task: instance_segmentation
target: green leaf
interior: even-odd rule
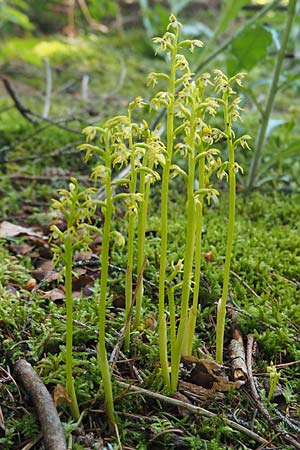
[[[273,41],[273,37],[271,31],[259,24],[253,24],[248,26],[240,33],[236,37],[232,42],[230,51],[230,55],[228,59],[228,71],[231,75],[243,69],[248,71],[252,69],[257,63],[266,58],[268,50]]]
[[[238,16],[240,9],[248,3],[249,3],[249,0],[233,0],[229,1],[227,0],[223,0],[222,5],[221,14],[219,19],[218,28],[218,34],[225,31],[227,28],[230,22],[236,18]]]
[[[168,0],[169,8],[170,11],[172,11],[172,13],[176,15],[192,1],[190,0]]]
[[[1,14],[0,18],[5,22],[8,22],[13,23],[23,28],[28,30],[32,30],[34,28],[28,17],[23,13],[14,8],[7,6],[6,6],[2,12],[1,10]]]

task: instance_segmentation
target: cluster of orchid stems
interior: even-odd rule
[[[64,232],[56,225],[52,225],[51,245],[55,264],[63,261],[64,267],[63,271],[65,287],[66,309],[66,390],[70,399],[70,406],[72,414],[75,420],[79,420],[80,414],[74,385],[73,372],[73,300],[72,293],[73,259],[74,253],[78,250],[87,249],[91,241],[91,235],[88,229],[90,219],[94,214],[96,208],[94,202],[90,200],[94,190],[90,188],[83,191],[80,190],[76,179],[72,178],[69,186],[69,190],[61,189],[58,191],[59,199],[53,199],[53,209],[57,212],[60,219],[63,217],[65,221]]]
[[[123,333],[125,350],[130,351],[131,329],[139,329],[143,320],[143,274],[146,258],[146,237],[148,208],[152,184],[161,182],[161,201],[160,258],[158,308],[158,328],[161,371],[166,388],[174,392],[177,387],[181,355],[191,355],[198,311],[202,252],[202,232],[204,203],[209,202],[219,194],[213,185],[214,173],[218,179],[225,177],[229,180],[229,209],[226,253],[224,271],[223,294],[218,306],[217,323],[216,360],[222,362],[224,328],[233,238],[235,206],[235,175],[240,168],[235,159],[235,151],[239,146],[248,148],[248,134],[236,139],[232,123],[240,117],[240,99],[232,89],[235,84],[241,86],[245,74],[241,73],[229,78],[219,70],[214,70],[214,77],[207,73],[195,78],[184,55],[179,52],[187,48],[193,53],[195,48],[204,46],[200,40],[179,40],[181,24],[171,15],[167,30],[162,38],[153,38],[159,52],[165,52],[169,61],[169,73],[149,73],[148,84],[154,87],[161,82],[166,89],[156,93],[149,103],[138,97],[129,104],[127,115],[115,117],[105,123],[103,127],[88,127],[83,130],[88,141],[79,148],[86,151],[86,161],[94,154],[99,159],[90,176],[105,188],[105,201],[99,201],[93,191],[84,191],[76,201],[75,210],[82,209],[82,217],[77,217],[67,226],[75,230],[84,228],[102,235],[100,292],[99,297],[99,332],[98,355],[104,390],[108,417],[111,423],[115,424],[110,365],[108,361],[105,341],[110,251],[114,242],[125,248],[127,253],[125,289],[125,311]],[[169,261],[168,248],[169,181],[176,176],[184,177],[186,189],[186,236],[184,253],[180,261]],[[138,123],[133,121],[135,109],[149,107],[155,109],[166,108],[166,130],[164,138],[159,136],[159,128],[151,130],[145,119]],[[55,245],[56,255],[64,261],[66,286],[70,283],[72,254],[67,252],[68,231],[62,233],[55,225],[54,232],[64,245]],[[127,207],[127,231],[125,237],[112,228],[116,201],[122,201]],[[84,223],[90,216],[90,208],[83,207],[79,203],[100,208],[104,217],[103,229]],[[63,205],[72,197],[71,193],[78,190],[77,182],[71,181],[70,192],[64,191],[55,205],[66,218],[69,213]],[[77,417],[78,409],[72,379],[72,364],[68,361],[67,382]],[[67,305],[68,322],[67,346],[70,351],[72,331],[71,322],[72,293],[68,292]],[[87,243],[89,239],[76,231],[79,240],[70,242],[73,253],[83,242]],[[124,166],[130,166],[129,174],[120,179],[112,176],[113,171],[121,171]],[[187,160],[186,170],[175,163],[177,152]],[[228,161],[223,161],[220,155],[223,142],[227,142]],[[223,129],[212,126],[215,118],[224,122]],[[181,299],[179,304],[175,304],[175,291],[180,291]],[[139,281],[133,293],[133,274]]]
[[[184,55],[178,52],[187,46],[193,54],[195,47],[202,47],[203,43],[198,40],[179,40],[181,25],[172,14],[166,33],[160,38],[154,38],[154,42],[159,46],[158,51],[167,53],[170,64],[169,73],[151,73],[148,78],[150,84],[155,87],[160,81],[166,85],[166,90],[158,92],[150,102],[158,109],[162,107],[166,108],[167,114],[166,149],[166,161],[163,167],[161,197],[161,237],[160,260],[159,299],[158,315],[161,369],[166,386],[172,391],[176,391],[181,355],[191,355],[199,301],[200,279],[201,269],[203,206],[206,199],[208,203],[219,194],[212,184],[212,174],[216,173],[218,178],[228,177],[229,183],[230,199],[227,238],[227,247],[224,272],[223,294],[218,307],[216,355],[218,362],[222,362],[224,327],[230,268],[230,261],[233,238],[235,205],[235,176],[240,167],[235,161],[235,149],[239,146],[248,147],[247,141],[251,136],[245,135],[236,140],[232,122],[240,118],[240,106],[241,98],[237,96],[233,89],[234,84],[241,86],[245,73],[240,73],[230,78],[219,70],[214,70],[214,78],[207,72],[195,78]],[[169,178],[177,175],[183,176],[186,182],[186,233],[185,250],[182,261],[177,262],[171,275],[167,276],[168,260],[168,194]],[[173,163],[174,155],[177,151],[187,158],[188,165],[187,172]],[[227,140],[228,161],[222,161],[219,148],[214,145]],[[222,130],[211,125],[216,114],[223,115],[224,126]],[[174,291],[181,289],[181,301],[176,310],[174,300]],[[166,291],[168,295],[168,309],[165,300]],[[206,96],[207,89],[215,96]],[[180,323],[176,329],[177,317]],[[170,341],[170,352],[168,347]]]

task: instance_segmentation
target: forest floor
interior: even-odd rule
[[[126,109],[128,102],[137,95],[147,96],[145,81],[147,73],[162,68],[164,61],[151,57],[152,49],[146,46],[143,36],[125,37],[77,38],[72,41],[50,38],[46,42],[34,38],[8,40],[0,51],[1,71],[10,82],[1,86],[0,161],[2,169],[0,184],[0,299],[0,448],[22,450],[45,448],[39,415],[27,389],[22,386],[16,365],[19,358],[26,358],[54,398],[71,449],[119,449],[116,437],[108,428],[103,399],[103,388],[97,362],[97,302],[99,291],[99,261],[101,242],[94,240],[91,251],[78,253],[74,265],[73,295],[74,299],[74,335],[75,385],[83,418],[80,424],[75,424],[69,413],[65,389],[65,293],[59,268],[54,267],[49,244],[50,226],[52,221],[51,198],[57,197],[57,190],[68,186],[69,178],[75,176],[83,186],[89,185],[89,169],[77,147],[84,139],[81,132],[86,125],[98,124]],[[158,334],[156,330],[159,259],[158,237],[160,225],[158,192],[152,197],[146,242],[150,253],[145,273],[144,326],[133,334],[130,354],[120,353],[114,363],[113,386],[120,438],[124,449],[300,449],[300,311],[299,307],[300,219],[300,192],[281,177],[280,181],[246,194],[241,180],[238,187],[235,236],[232,260],[228,314],[226,325],[224,366],[216,373],[209,371],[210,385],[203,385],[203,362],[214,356],[215,344],[216,303],[220,297],[226,241],[227,191],[221,186],[221,201],[206,210],[203,233],[203,271],[193,361],[185,361],[177,394],[171,398],[163,388],[159,365]],[[126,253],[114,250],[111,254],[109,287],[107,345],[109,355],[114,354],[124,317],[124,289],[126,266]],[[172,179],[170,186],[170,207],[169,257],[176,262],[183,254],[185,229],[185,200],[179,183]],[[247,373],[241,383],[235,383],[230,344],[239,337],[245,343]],[[50,61],[53,80],[49,119],[43,118],[45,78],[42,56]],[[243,126],[255,127],[255,114],[250,111]],[[124,211],[119,210],[115,225],[122,232]],[[268,398],[274,378],[276,387],[272,397]]]

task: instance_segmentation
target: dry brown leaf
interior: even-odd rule
[[[36,279],[34,278],[30,278],[27,282],[25,286],[26,289],[30,291],[31,291],[36,287],[37,283]]]
[[[57,288],[55,288],[51,290],[43,293],[42,296],[47,299],[52,299],[50,300],[56,301],[65,299],[65,293],[61,290]]]
[[[57,384],[55,387],[53,395],[53,398],[55,406],[59,406],[72,403],[71,402],[71,399],[66,390],[61,384]]]
[[[48,239],[41,234],[41,233],[36,231],[31,228],[24,227],[16,225],[7,221],[4,221],[0,223],[0,238],[10,238],[22,235],[33,237],[39,237],[37,238]]]
[[[215,400],[219,399],[220,400],[224,398],[224,394],[220,392],[216,392],[216,390],[212,389],[206,389],[201,386],[195,385],[195,384],[180,380],[178,386],[179,391],[182,392],[188,396],[189,396],[190,393],[193,397],[194,400],[195,396],[199,401],[201,404],[212,402],[210,401]]]
[[[192,404],[188,397],[181,392],[177,391],[174,395],[174,398],[178,400],[188,404]],[[181,406],[178,406],[178,411],[179,415],[183,417],[187,415],[190,415],[190,411],[187,409]]]

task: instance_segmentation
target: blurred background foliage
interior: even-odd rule
[[[299,49],[300,41],[300,3],[295,0],[93,0],[44,0],[40,2],[33,0],[0,0],[0,70],[2,74],[14,77],[15,67],[24,62],[32,66],[23,69],[22,77],[32,88],[34,73],[41,75],[40,69],[48,59],[55,79],[59,71],[64,83],[68,83],[66,69],[72,71],[75,76],[80,78],[79,84],[90,77],[89,87],[91,91],[96,78],[108,96],[110,88],[113,93],[122,83],[129,99],[139,94],[144,95],[144,81],[146,73],[160,64],[155,58],[151,38],[162,33],[166,26],[170,12],[175,13],[184,24],[184,34],[189,38],[201,38],[206,44],[205,48],[193,56],[192,67],[196,73],[218,67],[231,75],[239,71],[248,71],[246,87],[243,93],[246,111],[244,123],[237,125],[237,131],[253,135],[253,147],[258,147],[257,164],[247,183],[252,187],[276,186],[284,190],[300,190],[299,150],[300,146],[299,130],[297,124],[300,108],[296,99],[300,91]],[[287,25],[290,8],[295,6],[277,82],[274,84],[274,74]],[[241,156],[247,176],[255,155],[256,148],[254,152]],[[61,113],[75,111],[65,103],[57,108]],[[261,122],[267,122],[260,144],[254,141],[261,134]],[[277,96],[269,102],[271,90]],[[247,184],[244,176],[239,183]],[[131,65],[135,65],[135,72],[131,73]],[[84,117],[84,124],[89,123],[89,118]],[[97,88],[94,84],[94,101]],[[108,115],[110,104],[106,103]],[[124,96],[120,102],[126,104]],[[90,105],[89,111],[96,109]],[[270,107],[266,114],[268,102]]]

